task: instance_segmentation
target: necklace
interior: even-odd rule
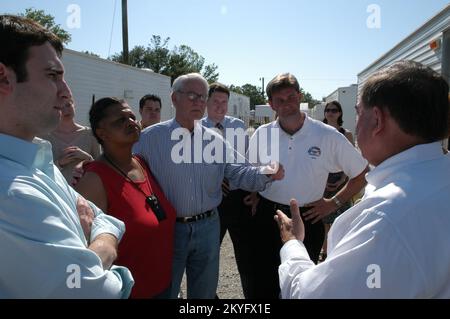
[[[150,206],[158,221],[162,221],[162,220],[166,219],[166,214],[162,207],[159,205],[159,201],[155,194],[152,194],[148,195],[123,171],[110,159],[108,157],[104,152],[103,156],[108,163],[110,164],[128,181],[141,193],[143,194],[145,198],[145,202]]]

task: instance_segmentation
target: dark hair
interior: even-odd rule
[[[10,15],[0,15],[0,41],[1,45],[0,56],[0,62],[6,66],[12,68],[16,74],[17,78],[17,82],[23,82],[27,80],[26,64],[29,53],[29,48],[33,46],[39,46],[49,42],[56,51],[60,58],[63,50],[63,45],[60,39],[54,34],[46,29],[36,22],[26,18]]]
[[[213,93],[217,92],[221,92],[227,94],[228,97],[230,97],[230,90],[223,84],[216,82],[209,85],[208,98],[210,98]]]
[[[298,93],[300,93],[300,89],[298,81],[295,76],[289,73],[283,73],[285,74],[280,74],[275,77],[267,84],[266,91],[269,100],[273,99],[272,98],[272,94],[285,88],[289,88],[291,87],[295,89]]]
[[[337,101],[333,100],[335,101],[328,102],[325,107],[324,110],[324,115],[325,115],[327,108],[331,105],[335,105],[338,109],[341,114],[340,115],[337,121],[338,125],[341,126],[342,126],[343,122],[343,113],[341,104]],[[324,123],[328,124],[328,120],[324,116],[323,123]]]
[[[101,120],[103,120],[107,115],[107,111],[111,106],[119,104],[120,105],[126,103],[124,100],[113,97],[106,97],[100,99],[93,103],[89,112],[89,119],[92,132],[99,144],[103,144],[101,139],[97,136],[96,131]]]
[[[142,97],[139,102],[139,109],[142,110],[144,105],[147,100],[151,100],[154,101],[159,102],[160,106],[161,107],[162,107],[161,98],[159,96],[152,94],[147,94]]]
[[[445,138],[448,132],[448,121],[449,105],[448,98],[449,88],[448,84],[441,75],[431,69],[419,63],[411,61],[399,61],[390,66],[378,71],[370,77],[364,85],[361,96],[361,101],[366,108],[371,108],[375,106],[388,111],[392,117],[403,131],[408,134],[422,138],[425,142],[430,143]]]

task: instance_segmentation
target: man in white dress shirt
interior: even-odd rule
[[[443,154],[440,141],[448,135],[449,87],[445,80],[433,70],[415,62],[401,61],[372,75],[364,86],[358,106],[357,141],[364,157],[375,167],[366,177],[368,184],[362,201],[337,218],[330,231],[328,246],[328,259],[316,266],[310,260],[302,242],[305,234],[296,201],[291,201],[292,221],[278,210],[277,217],[284,245],[281,251],[282,263],[279,270],[282,298],[450,298],[450,208],[448,200],[450,193],[450,157]]]

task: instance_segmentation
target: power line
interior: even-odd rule
[[[115,19],[116,9],[116,0],[114,0],[114,4],[113,13],[112,23],[110,35],[110,40],[109,45],[108,56],[107,56],[109,59],[111,49],[113,33]]]

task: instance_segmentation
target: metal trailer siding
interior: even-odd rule
[[[447,5],[444,9],[432,18],[422,26],[369,66],[364,70],[358,74],[358,98],[361,93],[362,87],[370,75],[379,69],[400,60],[414,60],[430,67],[439,73],[443,72],[442,66],[445,65],[444,58],[448,59],[450,57],[448,39],[448,31],[446,37],[444,37],[444,32],[450,29],[450,5]],[[440,48],[434,51],[430,48],[429,43],[436,39],[440,39],[441,43]]]
[[[341,104],[343,111],[343,127],[348,130],[353,134],[355,133],[356,121],[356,112],[355,107],[357,99],[357,85],[354,84],[347,87],[341,87],[332,93],[325,99],[325,103],[323,107],[317,106],[321,111],[321,114],[317,111],[313,113],[317,118],[315,119],[322,121],[324,117],[323,111],[326,103],[336,100]]]
[[[245,124],[248,128],[250,117],[250,98],[244,95],[233,92],[230,92],[227,115],[235,117],[240,119],[244,121]]]
[[[97,99],[104,97],[113,96],[125,99],[129,104],[139,119],[139,101],[142,96],[149,93],[158,95],[162,101],[161,119],[166,120],[173,117],[174,111],[171,105],[170,94],[170,77],[132,67],[71,50],[64,49],[62,59],[65,69],[65,77],[68,84],[72,91],[76,105],[76,121],[83,125],[89,125],[88,115],[90,107],[92,103],[93,96]]]

